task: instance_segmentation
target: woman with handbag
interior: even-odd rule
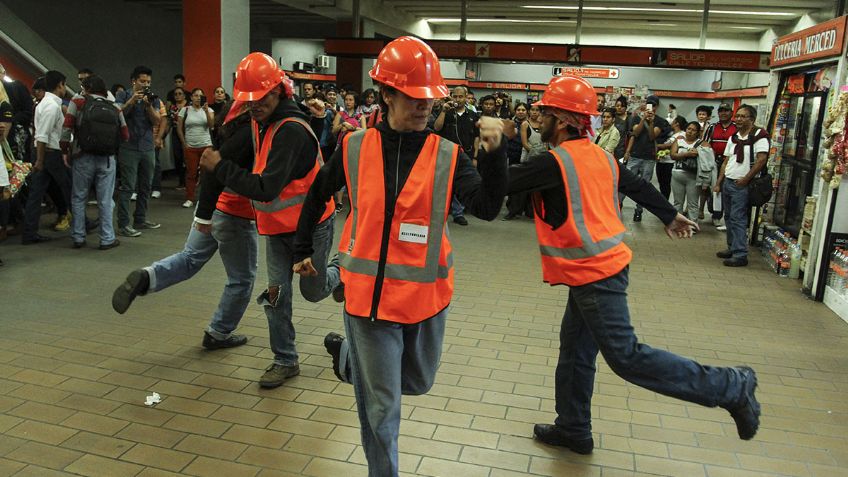
[[[686,125],[684,137],[678,139],[672,144],[670,156],[675,162],[672,174],[672,182],[673,204],[679,213],[686,215],[688,219],[697,222],[698,218],[699,200],[700,193],[697,180],[698,166],[698,147],[702,144],[699,139],[701,128],[699,122],[693,121]]]

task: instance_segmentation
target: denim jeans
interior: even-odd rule
[[[41,213],[41,205],[43,197],[51,183],[51,179],[55,181],[60,191],[62,200],[56,201],[57,213],[60,218],[68,212],[71,190],[70,179],[67,168],[64,164],[60,151],[46,150],[42,171],[32,172],[28,179],[29,189],[24,215],[24,227],[22,235],[23,239],[31,239],[37,235]]]
[[[599,350],[614,373],[627,381],[657,393],[709,407],[738,405],[743,387],[743,378],[736,369],[705,366],[686,358],[639,343],[630,321],[626,295],[629,271],[625,269],[606,279],[580,286],[570,288],[568,300],[560,332],[560,353],[555,375],[556,425],[572,438],[582,439],[591,437],[591,402],[595,372],[595,361]]]
[[[344,321],[347,338],[342,344],[340,369],[346,369],[346,362],[350,362],[350,376],[345,377],[353,383],[361,429],[361,438],[368,465],[370,477],[398,476],[398,441],[401,405],[401,395],[420,395],[429,391],[433,384],[441,355],[447,312],[447,308],[434,317],[412,326],[353,317],[344,312]]]
[[[146,221],[147,212],[151,189],[153,173],[155,165],[155,155],[154,150],[146,151],[139,151],[123,147],[119,150],[118,161],[118,171],[120,178],[118,197],[118,209],[117,213],[118,227],[122,228],[130,225],[130,217],[129,212],[132,193],[137,192],[137,197],[133,219],[133,224],[140,224]]]
[[[213,337],[220,340],[227,339],[238,325],[250,301],[257,268],[258,238],[254,221],[226,214],[215,210],[212,219],[212,233],[208,234],[198,231],[192,223],[185,245],[182,251],[160,260],[145,268],[150,278],[149,292],[156,292],[191,278],[219,251],[227,276],[227,280],[220,301],[207,330]]]
[[[644,159],[631,156],[626,165],[627,169],[629,170],[639,177],[650,183],[653,177],[654,169],[657,161],[653,159]],[[641,214],[643,210],[643,207],[637,203],[635,207],[635,212]]]
[[[285,366],[293,366],[299,362],[295,342],[296,333],[292,320],[292,291],[294,243],[294,234],[284,234],[267,236],[266,258],[269,286],[257,299],[257,303],[263,306],[268,321],[271,349],[275,357],[273,362]],[[314,253],[311,260],[318,273],[315,277],[301,277],[299,286],[302,296],[310,302],[317,302],[327,297],[340,282],[338,265],[334,263],[328,265],[327,260],[333,240],[333,216],[316,226],[313,235]]]
[[[450,215],[455,218],[458,217],[463,217],[465,208],[463,204],[457,199],[456,195],[453,195],[451,202],[450,211]]]
[[[673,203],[678,212],[685,215],[694,222],[698,222],[700,197],[700,188],[697,184],[696,173],[678,169],[675,169],[672,173],[671,185],[673,194]]]
[[[85,208],[92,182],[95,187],[98,204],[100,223],[100,234],[99,239],[100,245],[111,244],[115,239],[113,224],[113,214],[114,204],[113,197],[116,175],[116,162],[114,156],[99,156],[83,153],[72,161],[72,172],[73,177],[72,186],[71,208],[73,216],[72,231],[71,235],[74,242],[81,242],[85,240],[86,234],[86,221]]]
[[[725,223],[727,227],[726,237],[728,248],[731,252],[733,258],[747,258],[748,251],[747,236],[748,216],[749,212],[748,191],[747,186],[741,187],[736,185],[735,180],[726,178],[722,185],[722,202],[725,213]]]

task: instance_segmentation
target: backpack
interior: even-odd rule
[[[97,98],[89,96],[85,101],[80,114],[79,126],[76,131],[77,143],[80,149],[84,152],[97,155],[113,155],[118,152],[120,141],[120,126],[119,111],[114,104],[104,98]]]

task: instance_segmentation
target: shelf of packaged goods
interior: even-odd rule
[[[838,294],[834,289],[829,286],[826,286],[824,296],[823,303],[829,307],[835,313],[846,322],[848,322],[848,299],[843,295]]]

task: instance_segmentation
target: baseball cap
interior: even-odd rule
[[[719,105],[718,110],[718,111],[727,110],[732,111],[733,109],[731,105],[727,103],[723,103]]]
[[[646,102],[655,106],[659,105],[660,101],[659,97],[655,95],[651,95],[646,98]]]
[[[10,103],[4,101],[4,102],[0,103],[0,122],[12,122],[14,114],[12,107]]]

